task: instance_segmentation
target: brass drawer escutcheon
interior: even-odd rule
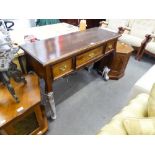
[[[113,48],[112,44],[108,45],[108,48],[109,50]]]
[[[90,52],[89,57],[94,57],[95,55],[95,53],[91,53]]]
[[[64,74],[68,74],[67,73],[72,71],[73,70],[72,65],[72,59],[67,59],[67,60],[60,62],[52,66],[53,78],[56,79],[64,75]]]
[[[96,58],[97,57],[101,56],[102,55],[103,47],[102,45],[101,47],[97,47],[97,48],[91,50],[77,56],[76,57],[76,68],[80,67],[78,66],[83,66],[84,65],[90,61]]]
[[[59,69],[64,72],[66,70],[67,66],[68,65],[65,65],[59,68]]]

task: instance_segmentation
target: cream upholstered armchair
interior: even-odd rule
[[[154,75],[155,69],[155,65],[153,65],[135,84],[132,88],[129,96],[127,100],[130,103],[124,107],[121,111],[112,118],[110,122],[102,127],[98,134],[103,135],[126,135],[124,134],[133,135],[139,135],[143,134],[144,135],[148,135],[152,134],[155,135],[155,73]]]
[[[137,50],[136,59],[140,60],[142,57],[144,53],[151,54],[149,55],[155,56],[155,39],[153,39],[154,38],[155,38],[152,34],[154,34],[155,32],[155,20],[149,19],[114,19],[110,20],[111,19],[104,21],[100,22],[101,26],[101,28],[110,31],[117,32],[121,32],[122,36],[118,39],[119,41],[132,46],[132,48],[133,46],[136,52]],[[121,29],[118,30],[119,26],[123,28],[123,30]],[[149,42],[151,39],[152,38],[152,40],[153,41]]]
[[[118,32],[118,28],[120,27],[124,27],[128,26],[129,20],[125,19],[109,19],[105,21],[102,21],[100,22],[101,28],[109,31]]]
[[[149,36],[149,40],[147,44],[146,42],[146,45],[143,46],[145,46],[143,50],[142,50],[140,54],[139,52],[138,58],[136,59],[141,60],[142,56],[143,58],[144,53],[145,53],[154,57],[155,57],[155,34],[153,34]]]
[[[130,20],[129,25],[129,27],[125,27],[125,29],[123,29],[128,31],[128,33],[123,33],[121,37],[120,36],[119,41],[123,42],[124,43],[128,44],[135,48],[136,51],[138,51],[136,57],[137,59],[139,55],[142,51],[143,51],[144,47],[149,40],[149,34],[153,34],[153,33],[155,30],[155,20],[145,19],[135,19],[137,20],[132,20],[132,23]]]

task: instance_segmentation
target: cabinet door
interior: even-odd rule
[[[39,124],[37,120],[35,112],[32,112],[27,115],[15,121],[14,121],[8,125],[4,128],[5,132],[10,135],[28,135],[32,133],[34,131],[39,128]]]
[[[111,68],[110,66],[111,70],[109,73],[110,78],[113,79],[118,79],[122,77],[124,75],[126,67],[128,63],[128,61],[130,57],[130,54],[132,53],[127,54],[121,53],[116,53],[116,55],[113,60],[112,63]]]
[[[45,110],[41,109],[40,105],[36,105],[36,106],[27,111],[20,115],[9,123],[4,126],[0,131],[1,134],[16,135],[23,135],[38,134],[42,134],[47,131],[47,120],[45,116],[44,111]]]
[[[116,40],[112,41],[107,42],[106,47],[105,53],[107,53],[111,51],[116,49]]]

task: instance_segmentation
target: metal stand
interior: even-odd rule
[[[106,65],[103,69],[102,76],[106,82],[107,81],[109,80],[108,72],[109,74],[110,70]]]
[[[11,61],[10,68],[9,67],[8,71],[4,71],[0,72],[0,81],[2,81],[2,83],[6,86],[10,93],[16,101],[18,104],[19,100],[15,92],[15,91],[10,82],[10,78],[12,78],[17,82],[23,82],[25,84],[27,83],[24,77],[23,77],[21,72],[17,69],[17,65],[12,62]]]
[[[22,77],[22,73],[17,69],[17,65],[12,62],[13,58],[14,60],[14,55],[19,49],[18,47],[14,47],[13,42],[12,44],[11,38],[7,30],[8,30],[7,28],[4,20],[0,20],[0,53],[0,79],[2,82],[7,88],[13,97],[16,101],[17,102],[19,102],[19,100],[15,93],[15,92],[10,82],[10,78],[12,78],[17,82],[22,82],[26,83],[26,81],[24,77]]]
[[[90,65],[87,67],[88,72],[91,73],[91,71],[92,71],[94,67],[94,63]]]
[[[12,62],[11,62],[8,72],[7,72],[9,77],[11,77],[17,82],[23,82],[25,85],[27,83],[25,79],[22,75],[21,71],[17,69],[17,65]]]
[[[7,72],[0,72],[0,81],[2,81],[2,82],[7,88],[10,93],[16,101],[18,104],[19,100],[17,96],[16,97],[15,91],[10,82],[10,80],[7,74]]]

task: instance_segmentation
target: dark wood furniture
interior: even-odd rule
[[[102,19],[86,19],[87,25],[87,30],[89,28],[98,27],[100,24],[99,23],[104,20]],[[80,22],[81,19],[60,19],[61,23],[62,22],[68,23],[72,25],[79,26]]]
[[[60,19],[61,22],[64,22],[72,25],[77,26],[79,25],[80,19]]]
[[[104,56],[109,54],[114,51],[115,53],[116,43],[120,34],[115,33],[104,30],[100,28],[92,28],[85,31],[72,33],[54,38],[38,41],[34,43],[28,43],[20,47],[25,51],[26,55],[27,63],[27,70],[33,70],[37,73],[39,77],[45,79],[45,89],[46,93],[45,96],[48,102],[47,102],[50,108],[51,112],[51,116],[54,120],[56,117],[55,104],[53,94],[52,85],[53,81],[69,74],[75,71],[83,68],[91,64],[101,60]]]
[[[130,46],[126,44],[118,42],[117,43],[116,48],[116,52],[111,53],[108,55],[102,58],[102,61],[97,62],[95,68],[96,66],[97,71],[102,75],[103,70],[105,66],[108,66],[110,68],[110,72],[108,73],[109,79],[119,79],[124,76],[125,70],[128,63],[128,61],[132,52],[134,49]]]
[[[23,83],[17,83],[12,80],[11,83],[14,87],[16,93],[19,98],[20,102],[16,103],[15,101],[9,93],[5,86],[1,85],[0,88],[0,134],[18,135],[33,134],[42,134],[46,132],[48,128],[47,120],[43,109],[40,105],[41,98],[40,94],[40,90],[38,77],[34,74],[32,75],[28,75],[25,77],[28,83],[24,85]]]
[[[130,46],[126,44],[118,42],[117,41],[116,52],[115,56],[114,56],[110,67],[111,71],[109,73],[109,75],[108,73],[110,79],[119,79],[124,76],[126,67],[127,65],[131,54],[134,49]]]

